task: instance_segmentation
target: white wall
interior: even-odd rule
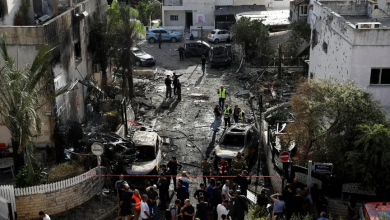
[[[265,4],[264,2],[265,7],[269,7],[273,9],[274,10],[276,10],[289,9],[290,5],[290,0],[280,0],[282,1],[276,0],[265,0]]]
[[[165,11],[165,13],[163,25],[166,26],[181,26],[185,27],[186,21],[186,15],[185,11]],[[178,15],[178,21],[171,21],[170,19],[170,15]]]

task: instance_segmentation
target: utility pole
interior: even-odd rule
[[[278,59],[279,57],[278,66],[278,79],[281,79],[282,77],[282,52],[281,43],[279,43],[278,52]]]

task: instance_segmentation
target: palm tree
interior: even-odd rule
[[[131,49],[134,45],[136,37],[140,34],[145,35],[144,25],[136,19],[138,15],[138,11],[134,9],[127,5],[121,5],[115,0],[114,0],[110,7],[108,11],[109,19],[109,25],[111,30],[114,34],[116,49],[122,50],[118,57],[119,63],[118,70],[121,66],[123,69],[123,89],[125,89],[126,80],[127,78],[128,89],[128,93],[127,95],[130,99],[135,97],[132,71],[133,62],[131,54]]]
[[[51,57],[50,55],[51,47],[47,46],[42,46],[39,50],[32,64],[28,64],[24,69],[19,69],[8,52],[6,44],[6,39],[5,34],[1,36],[0,49],[3,66],[0,66],[0,115],[3,119],[3,123],[10,130],[15,170],[17,173],[23,164],[23,158],[22,153],[25,152],[27,163],[31,163],[33,159],[31,151],[33,147],[32,140],[41,135],[41,120],[39,116],[38,110],[52,100],[55,96],[63,93],[64,89],[54,95],[50,94],[52,82],[52,78],[50,70],[50,65]]]

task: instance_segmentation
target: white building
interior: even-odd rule
[[[324,78],[331,77],[341,79],[355,80],[357,84],[372,92],[375,98],[381,101],[382,106],[386,108],[390,106],[390,17],[388,11],[389,7],[385,1],[384,5],[381,9],[375,1],[315,1],[314,6],[311,23],[312,29],[310,55],[309,76],[313,78]]]
[[[182,26],[186,28],[191,28],[191,26],[213,26],[216,28],[221,28],[228,29],[235,21],[235,15],[242,12],[261,11],[265,11],[268,9],[288,9],[289,5],[289,0],[216,0],[163,0],[162,15],[163,26]]]

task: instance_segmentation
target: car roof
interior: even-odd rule
[[[213,29],[215,30],[211,30],[214,31],[229,31],[225,29]]]
[[[230,127],[229,128],[226,132],[227,135],[227,133],[238,134],[245,134],[249,129],[253,127],[253,125],[249,124],[236,124],[238,125],[234,125]]]
[[[140,131],[136,131],[133,136],[133,142],[135,143],[136,147],[145,146],[154,146],[158,137],[158,135],[156,132]]]
[[[136,47],[131,47],[132,52],[134,50],[140,50],[140,48]]]

